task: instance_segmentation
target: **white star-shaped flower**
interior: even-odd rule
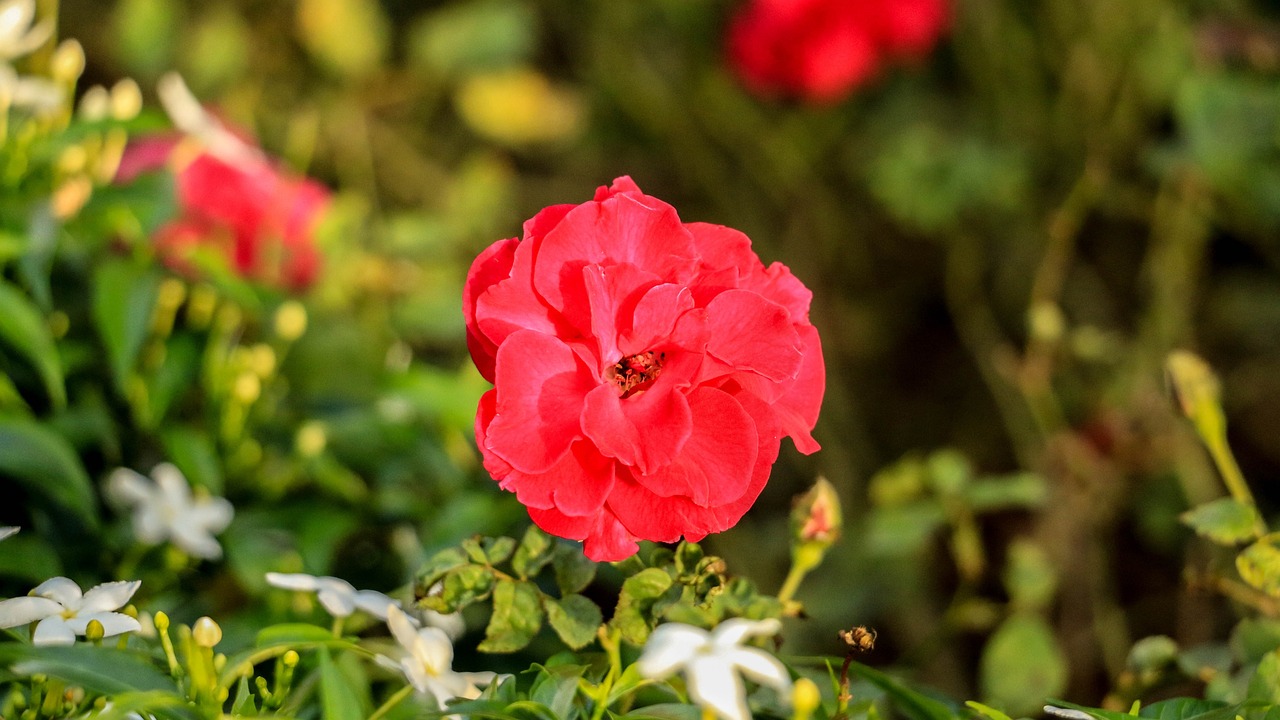
[[[52,35],[53,25],[48,18],[33,26],[36,8],[35,0],[0,0],[0,60],[9,61],[28,54],[40,47]]]
[[[234,509],[226,499],[214,497],[193,498],[188,481],[173,464],[164,463],[155,467],[152,473],[154,481],[123,467],[113,472],[107,483],[107,494],[115,501],[133,508],[132,523],[135,536],[142,543],[152,545],[168,540],[191,556],[206,559],[221,558],[222,548],[214,536],[228,526],[234,514]]]
[[[359,590],[343,579],[330,576],[314,576],[300,573],[290,574],[270,572],[266,574],[267,583],[275,587],[290,590],[316,593],[318,601],[330,615],[339,618],[349,617],[355,610],[361,610],[383,621],[388,621],[388,607],[401,608],[400,602],[380,592],[371,590]],[[459,613],[443,614],[424,609],[426,624],[444,630],[448,638],[455,639],[461,636],[465,630],[464,622]],[[419,622],[412,616],[407,616],[408,620],[416,626]]]
[[[491,684],[497,676],[491,672],[455,672],[452,668],[453,646],[445,632],[437,627],[417,628],[403,611],[393,605],[388,608],[387,623],[395,639],[405,651],[398,660],[379,655],[376,659],[379,664],[390,669],[400,671],[417,691],[434,697],[442,711],[446,709],[446,701],[452,698],[474,699],[480,695],[479,685]]]
[[[34,588],[28,596],[0,601],[0,628],[15,627],[38,621],[31,640],[37,645],[73,645],[76,635],[84,635],[89,622],[95,620],[101,623],[105,637],[141,630],[137,619],[114,611],[126,604],[140,586],[140,581],[112,582],[99,585],[82,594],[80,587],[69,578],[55,577]]]
[[[0,106],[18,108],[28,110],[36,114],[45,114],[61,107],[65,96],[62,88],[49,80],[38,76],[20,75],[10,66],[0,61]]]
[[[722,623],[710,632],[682,623],[669,623],[658,626],[651,635],[637,663],[639,672],[646,677],[656,679],[664,678],[683,669],[690,699],[701,707],[710,709],[726,720],[751,720],[741,675],[774,688],[786,697],[792,683],[786,669],[778,659],[761,649],[742,645],[743,640],[753,636],[770,636],[779,632],[782,624],[776,619],[758,621],[736,618]]]

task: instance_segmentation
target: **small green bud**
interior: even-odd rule
[[[170,625],[170,621],[166,613],[162,611],[157,611],[154,616],[154,624],[158,632],[163,633],[167,631]]]
[[[791,695],[791,701],[794,711],[796,720],[807,720],[821,705],[821,693],[816,683],[806,677],[801,677],[795,681]]]
[[[791,514],[792,538],[798,544],[816,543],[827,548],[839,538],[842,525],[842,517],[840,501],[834,487],[825,478],[819,477],[812,488],[795,500]]]
[[[283,664],[287,667],[292,668],[297,666],[300,661],[300,656],[295,650],[287,650],[281,658]]]
[[[85,636],[88,641],[101,641],[105,636],[105,629],[100,620],[92,619],[87,624],[85,631]]]

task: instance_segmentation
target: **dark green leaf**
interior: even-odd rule
[[[574,704],[580,681],[586,669],[585,666],[569,664],[549,668],[537,666],[539,673],[529,693],[530,699],[548,707],[556,717],[564,719],[570,718],[574,710]]]
[[[62,563],[56,553],[43,538],[29,532],[20,532],[19,534],[4,540],[3,550],[0,554],[0,576],[22,579],[35,585],[63,573]]]
[[[433,555],[418,573],[416,584],[416,593],[420,596],[425,596],[433,585],[441,581],[448,572],[468,562],[467,558],[464,552],[458,548],[446,548]]]
[[[1276,547],[1270,535],[1247,547],[1238,554],[1236,560],[1237,569],[1243,579],[1252,586],[1274,597],[1280,597],[1280,548]]]
[[[15,419],[0,419],[0,475],[14,480],[25,487],[30,495],[41,503],[48,504],[53,511],[73,518],[88,527],[96,527],[98,522],[96,497],[90,480],[74,450],[64,439],[33,422]]]
[[[572,594],[557,600],[547,597],[546,610],[549,623],[564,643],[576,651],[593,641],[603,618],[600,608],[593,602],[582,595]]]
[[[611,624],[620,631],[624,640],[636,645],[643,645],[647,639],[652,626],[648,613],[656,601],[672,586],[673,580],[665,571],[659,568],[648,568],[627,579],[623,585]]]
[[[183,473],[194,484],[205,488],[215,495],[222,495],[224,491],[222,474],[216,449],[210,439],[203,433],[188,427],[173,427],[161,431],[161,439],[166,455]]]
[[[233,716],[253,716],[258,714],[258,708],[253,693],[250,688],[247,676],[242,676],[237,683],[234,697],[232,703],[230,714]]]
[[[148,395],[150,402],[150,418],[158,425],[162,424],[172,403],[196,382],[199,373],[202,348],[195,338],[190,336],[179,336],[171,339],[165,347],[164,359],[151,381]]]
[[[419,603],[424,607],[440,612],[455,612],[488,595],[494,585],[495,577],[491,568],[479,565],[463,565],[449,572],[445,577],[443,583],[443,590],[440,595],[423,598]]]
[[[543,620],[543,612],[541,604],[541,592],[531,582],[523,581],[500,580],[496,585],[493,594],[493,612],[486,630],[486,637],[477,648],[483,652],[498,653],[514,652],[523,648],[529,643],[541,627]]]
[[[1268,653],[1260,660],[1248,685],[1247,696],[1249,700],[1264,702],[1273,705],[1280,705],[1280,651],[1273,651]]]
[[[6,667],[16,675],[25,677],[37,674],[58,678],[93,693],[111,695],[143,691],[171,694],[175,689],[172,679],[143,654],[114,648],[79,645],[60,647],[5,643],[0,645],[0,667]],[[192,718],[196,715],[185,706],[167,707],[157,702],[152,704],[152,714],[167,720]]]
[[[107,358],[117,385],[123,395],[127,390],[126,383],[136,367],[137,357],[148,334],[158,289],[159,275],[154,268],[123,260],[110,260],[98,265],[93,279],[92,292],[93,319],[106,349]]]
[[[66,393],[61,362],[51,334],[45,321],[38,308],[19,290],[10,284],[0,281],[0,343],[11,348],[35,369],[43,384],[47,395],[55,407],[63,407],[66,403]]]
[[[625,715],[617,716],[629,720],[699,720],[702,716],[700,708],[694,705],[678,703],[662,703],[634,709]]]
[[[851,672],[863,678],[883,691],[893,700],[898,710],[910,720],[955,720],[960,714],[957,708],[953,708],[934,698],[912,689],[903,683],[880,671],[854,661],[850,666]]]
[[[563,543],[556,546],[552,561],[557,585],[562,595],[566,595],[582,591],[594,579],[597,567],[595,563],[586,557],[578,546]]]
[[[514,539],[509,537],[499,537],[495,538],[486,538],[484,545],[486,560],[491,565],[497,565],[504,562],[510,558],[516,547],[516,543]]]

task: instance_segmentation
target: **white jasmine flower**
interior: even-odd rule
[[[723,622],[710,632],[682,623],[669,623],[658,626],[651,635],[637,663],[638,671],[647,678],[661,679],[683,669],[690,699],[701,707],[709,708],[726,720],[750,720],[741,674],[759,683],[771,686],[786,696],[791,685],[789,675],[780,661],[763,650],[741,644],[747,637],[775,635],[782,627],[777,619],[755,621],[737,618]]]
[[[7,61],[29,54],[38,48],[51,36],[53,29],[52,20],[46,19],[33,26],[36,8],[34,0],[0,0],[0,60]]]
[[[61,107],[64,99],[64,90],[56,84],[42,77],[20,75],[9,65],[0,63],[0,109],[16,108],[28,110],[36,114],[46,114]]]
[[[12,526],[0,526],[0,540],[10,537],[19,532],[20,527]]]
[[[164,463],[155,467],[152,472],[155,482],[129,469],[121,468],[113,472],[107,483],[107,495],[117,502],[133,507],[132,523],[135,536],[142,543],[155,545],[167,540],[194,557],[208,559],[221,558],[222,550],[214,535],[228,526],[234,514],[233,506],[226,499],[214,497],[193,498],[188,481],[174,465]]]
[[[29,596],[0,601],[0,628],[14,627],[38,621],[31,640],[36,645],[72,645],[76,635],[84,635],[89,622],[95,620],[101,623],[106,637],[140,630],[140,624],[136,619],[114,611],[127,603],[140,586],[140,581],[103,583],[82,594],[80,587],[69,578],[55,577],[34,588]]]
[[[388,609],[387,623],[395,639],[405,651],[399,661],[379,655],[376,659],[380,665],[401,672],[412,686],[420,693],[429,694],[434,697],[441,711],[446,709],[446,701],[452,698],[474,699],[481,694],[478,686],[492,683],[497,678],[493,672],[455,672],[452,668],[453,646],[445,632],[437,627],[417,628],[406,614],[393,604]]]
[[[356,609],[361,610],[385,622],[388,618],[388,610],[391,606],[401,610],[400,602],[380,592],[369,590],[357,590],[345,580],[330,576],[314,576],[300,573],[290,574],[270,572],[266,574],[267,583],[277,588],[316,593],[320,603],[330,615],[340,618],[349,617]],[[442,614],[425,609],[424,614],[428,625],[440,628],[452,639],[459,637],[465,630],[464,622],[458,613]],[[421,624],[412,616],[406,615],[409,621],[415,625]]]

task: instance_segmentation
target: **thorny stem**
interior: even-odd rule
[[[379,720],[406,698],[414,691],[413,685],[407,685],[388,698],[385,702],[370,715],[366,720]]]

